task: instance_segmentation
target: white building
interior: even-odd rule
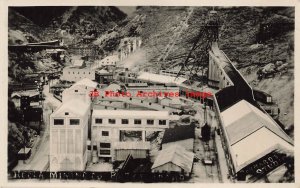
[[[125,160],[128,154],[132,154],[134,158],[145,158],[147,153],[150,148],[150,143],[146,141],[146,131],[162,131],[169,127],[169,115],[167,111],[140,111],[118,110],[93,110],[92,119],[92,144],[97,146],[98,157],[108,160]]]
[[[84,60],[80,59],[74,59],[72,60],[73,66],[83,66]]]
[[[285,159],[286,154],[282,153],[293,153],[293,141],[266,112],[265,113],[245,100],[242,100],[220,113],[221,129],[224,150],[228,161],[229,167],[237,176],[243,176],[245,182],[252,178],[261,177],[275,170],[286,162]]]
[[[50,115],[50,171],[74,171],[76,170],[81,171],[85,170],[85,168],[87,161],[87,147],[86,142],[88,134],[88,124],[90,112],[90,105],[82,100],[76,98],[65,102]]]
[[[121,40],[119,50],[119,58],[121,61],[127,58],[130,54],[134,52],[141,47],[142,41],[140,37],[127,37],[122,39]]]
[[[60,80],[71,81],[75,82],[80,80],[84,78],[87,78],[91,80],[95,80],[95,70],[94,70],[89,67],[84,67],[84,68],[76,66],[68,66],[70,67],[65,67],[63,70],[63,74]]]
[[[97,88],[97,83],[87,78],[85,78],[81,80],[72,85],[70,88],[66,89],[62,92],[62,101],[63,103],[73,99],[76,98],[81,100],[89,104],[91,100],[90,93],[92,91]]]
[[[112,56],[108,56],[104,58],[101,60],[96,60],[92,66],[91,68],[94,69],[100,68],[106,66],[116,66],[119,61],[119,59],[118,55],[110,55]]]

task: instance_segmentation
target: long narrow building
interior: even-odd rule
[[[210,86],[220,90],[214,94],[214,106],[219,129],[230,175],[232,176],[235,181],[240,181],[253,182],[268,176],[271,173],[279,169],[286,169],[287,158],[289,153],[293,153],[293,141],[269,115],[268,113],[263,110],[254,98],[252,89],[239,72],[234,66],[224,52],[219,49],[217,43],[213,43],[209,56],[209,65],[208,82]]]

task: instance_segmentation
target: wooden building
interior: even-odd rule
[[[287,154],[293,151],[293,141],[280,127],[268,114],[245,100],[242,100],[232,106],[222,111],[218,110],[217,118],[220,124],[220,132],[223,146],[231,175],[238,181],[256,181],[264,177],[269,173],[273,171],[278,167],[286,164]]]
[[[135,159],[144,159],[148,157],[148,155],[150,148],[150,143],[148,142],[117,142],[115,143],[114,144],[115,153],[114,160],[117,161],[125,161],[125,160],[129,154],[130,155]]]
[[[179,145],[174,145],[172,146],[167,148],[160,151],[160,152],[151,168],[152,172],[160,172],[158,173],[167,172],[176,172],[186,176],[190,176],[193,168],[194,153],[187,150]]]

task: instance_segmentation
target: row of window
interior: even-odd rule
[[[71,74],[71,72],[68,72],[68,74]],[[90,72],[87,74],[92,74]],[[75,72],[72,73],[75,74]],[[80,72],[77,73],[80,74]],[[82,73],[85,74],[85,72]]]
[[[106,62],[107,64],[112,63],[112,64],[116,64],[116,62]],[[106,63],[105,62],[101,62],[102,65]]]
[[[69,119],[69,125],[80,125],[80,119]],[[54,119],[54,125],[64,125],[64,119]]]
[[[140,119],[134,119],[134,124],[136,125],[140,125],[142,124],[142,120]],[[103,119],[101,118],[96,118],[95,121],[96,124],[101,124],[103,123]],[[154,125],[154,120],[152,119],[147,119],[146,124],[149,125]],[[129,119],[121,119],[121,124],[129,124]],[[108,119],[108,123],[111,124],[116,124],[116,119]],[[159,120],[159,125],[166,125],[166,120]]]

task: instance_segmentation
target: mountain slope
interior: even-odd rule
[[[288,128],[293,126],[294,122],[293,114],[294,110],[294,39],[294,21],[295,11],[293,7],[214,7],[218,12],[221,22],[219,41],[220,47],[232,61],[245,77],[252,87],[258,89],[265,91],[272,95],[282,111],[278,119]],[[188,7],[138,7],[131,20],[127,20],[119,30],[125,35],[130,36],[141,36],[143,41],[143,47],[147,52],[147,59],[149,62],[145,67],[156,70],[162,67],[168,68],[171,64],[184,62],[193,42],[193,38],[196,36],[205,20],[210,9],[209,7],[193,7],[193,13],[187,22],[187,26],[183,24],[188,14]],[[258,79],[257,73],[266,66],[274,66],[280,70],[274,73],[274,77],[268,78]],[[171,42],[176,44],[171,45],[172,49],[167,49],[169,51],[168,56],[165,61],[158,61]],[[176,33],[183,26],[181,37],[174,42]]]

